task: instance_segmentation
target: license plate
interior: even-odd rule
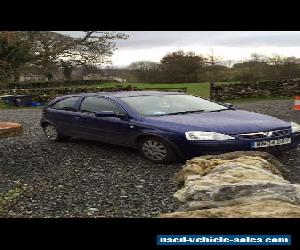
[[[281,139],[265,141],[253,142],[252,141],[251,146],[253,148],[270,147],[273,146],[282,145],[291,143],[291,138],[283,138]]]

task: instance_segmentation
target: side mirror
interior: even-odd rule
[[[229,108],[234,108],[234,105],[231,103],[223,103],[223,105]]]
[[[97,117],[117,117],[117,116],[114,111],[102,111],[100,112],[96,112],[95,115]]]
[[[122,120],[129,120],[129,117],[125,114],[121,113],[123,114],[116,114],[116,117],[120,118]]]

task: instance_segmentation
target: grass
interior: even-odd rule
[[[7,206],[11,203],[15,201],[24,191],[25,190],[23,186],[19,185],[20,186],[13,188],[15,189],[8,190],[8,192],[0,197],[0,214],[5,212]]]
[[[187,92],[191,94],[200,96],[207,97],[208,98],[210,94],[209,83],[205,82],[203,83],[179,83],[163,84],[159,84],[143,83],[139,83],[129,84],[140,89],[153,88],[187,88]]]
[[[0,109],[2,109],[7,108],[7,105],[0,102]]]

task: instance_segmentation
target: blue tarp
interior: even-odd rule
[[[31,106],[33,102],[36,106],[36,103],[34,102],[32,101],[32,97],[28,95],[7,95],[3,96],[0,96],[0,97],[4,103],[9,105],[16,106]]]

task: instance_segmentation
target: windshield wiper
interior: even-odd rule
[[[183,111],[171,113],[164,114],[167,115],[171,115],[182,114],[195,113],[199,112],[203,112],[206,110],[196,110],[192,111]]]
[[[217,110],[207,111],[208,112],[218,112],[226,110],[231,110],[229,109],[219,109],[221,110]]]

